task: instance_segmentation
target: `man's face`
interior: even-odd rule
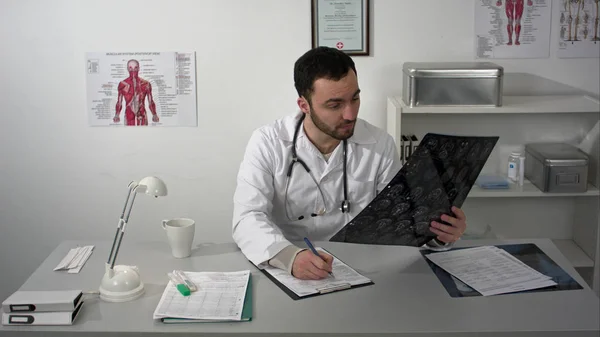
[[[310,114],[309,115],[315,125],[319,130],[333,138],[340,140],[344,140],[350,138],[353,134],[354,128],[360,105],[360,100],[358,84],[356,75],[351,69],[347,75],[338,81],[321,78],[316,80],[313,85],[313,92],[311,96],[309,107]]]
[[[129,74],[133,76],[137,76],[139,71],[139,63],[135,61],[129,61],[127,67],[128,65],[128,70]]]

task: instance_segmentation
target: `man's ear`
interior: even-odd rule
[[[298,106],[302,112],[307,113],[311,112],[310,111],[310,106],[307,100],[303,97],[298,97],[297,102]]]

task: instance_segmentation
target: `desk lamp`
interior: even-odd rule
[[[124,302],[133,300],[139,298],[144,292],[144,285],[140,277],[138,268],[134,266],[118,265],[115,266],[116,259],[131,211],[137,193],[143,193],[157,197],[167,195],[167,189],[165,183],[157,177],[150,176],[144,178],[138,183],[132,181],[128,186],[129,189],[123,210],[118,223],[117,229],[107,263],[105,265],[105,273],[102,279],[99,290],[101,299],[110,302]],[[131,197],[131,204],[128,203]]]

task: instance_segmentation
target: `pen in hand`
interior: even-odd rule
[[[325,261],[317,251],[313,245],[312,244],[306,236],[304,239],[305,242],[313,253],[314,254]],[[332,272],[328,272],[331,277],[335,277],[334,276]]]

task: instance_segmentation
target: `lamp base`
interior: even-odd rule
[[[134,266],[116,265],[112,270],[109,264],[105,264],[105,273],[102,279],[99,290],[101,299],[108,302],[125,302],[134,300],[142,296],[145,292],[144,285],[140,277],[138,268]]]

